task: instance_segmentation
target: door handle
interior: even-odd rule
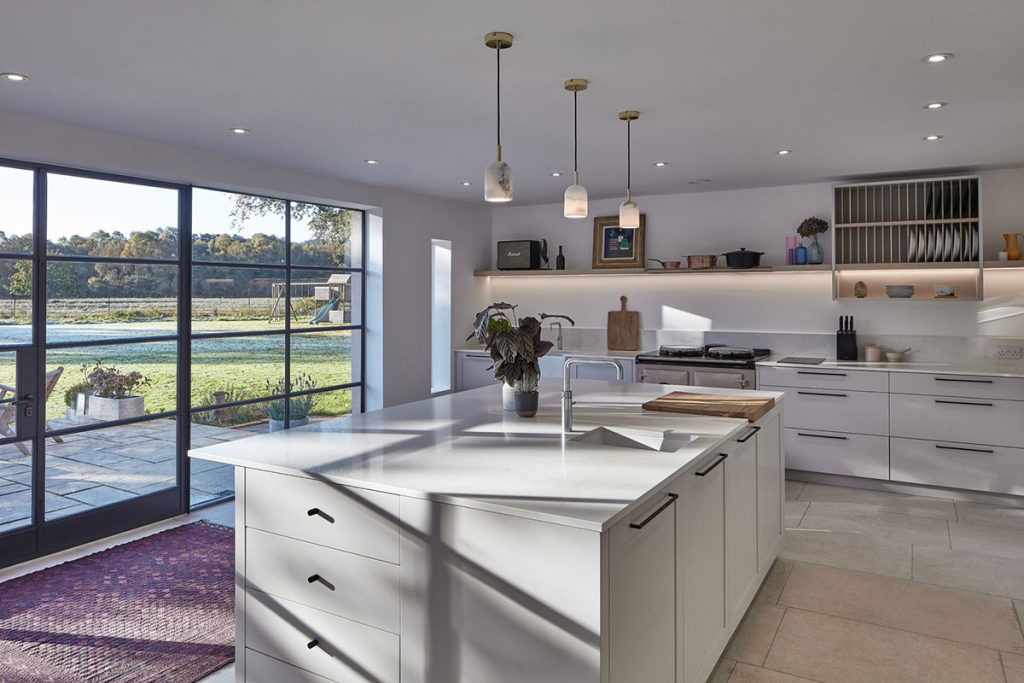
[[[802,371],[798,370],[796,374],[805,375],[827,376],[834,377],[846,377],[848,373],[838,372],[831,372],[809,371]]]
[[[978,453],[993,454],[995,451],[991,449],[959,447],[936,444],[936,449],[946,450],[950,450],[970,452]]]
[[[802,395],[818,396],[833,397],[848,397],[848,395],[844,393],[832,393],[820,392],[802,391],[798,391],[797,394]]]
[[[629,524],[630,528],[637,529],[642,529],[647,525],[662,512],[674,503],[678,499],[678,494],[672,493],[667,493],[668,500],[666,501],[649,515],[640,522],[632,522]]]
[[[738,438],[735,440],[739,443],[744,443],[752,437],[761,430],[761,427],[756,425],[752,425],[749,432],[747,432],[742,438]]]
[[[845,436],[824,435],[822,434],[816,434],[801,432],[797,432],[798,436],[818,438],[838,440],[846,440],[849,438]]]
[[[33,413],[34,398],[31,394],[27,394],[20,399],[10,401],[10,404],[16,406],[23,407],[23,413],[25,417],[32,417]]]
[[[712,471],[719,465],[727,459],[728,455],[725,453],[720,453],[719,456],[710,466],[703,470],[694,472],[695,476],[701,477],[706,476]]]
[[[974,383],[983,384],[992,384],[995,382],[990,379],[979,379],[957,378],[953,378],[935,377],[934,381],[947,382]]]
[[[942,404],[965,405],[987,407],[994,407],[994,404],[990,402],[980,402],[962,401],[939,399],[935,399],[935,403]]]

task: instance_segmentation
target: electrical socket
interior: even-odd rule
[[[996,358],[1006,360],[1022,360],[1022,347],[1014,345],[998,345],[996,352]]]

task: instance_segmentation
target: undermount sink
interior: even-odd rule
[[[602,426],[572,437],[572,442],[663,452],[675,452],[688,445],[699,437],[696,435],[669,430],[661,431]]]

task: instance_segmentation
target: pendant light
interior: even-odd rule
[[[586,79],[574,78],[564,81],[564,89],[573,93],[574,126],[573,137],[574,149],[573,182],[565,191],[563,216],[567,218],[586,218],[588,214],[588,193],[585,187],[580,184],[578,168],[578,137],[577,114],[577,93],[586,89],[589,83]]]
[[[630,123],[639,118],[639,111],[633,110],[619,111],[618,118],[627,122],[627,191],[626,200],[619,205],[619,227],[626,228],[640,228],[640,214],[638,204],[632,199],[631,188],[631,148]]]
[[[502,158],[501,138],[500,75],[500,57],[501,51],[512,46],[513,36],[505,32],[492,32],[485,35],[485,46],[495,50],[497,57],[497,151],[496,160],[486,167],[484,178],[484,199],[489,202],[510,202],[513,197],[511,168]]]

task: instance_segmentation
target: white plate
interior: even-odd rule
[[[952,259],[955,261],[960,261],[964,260],[964,256],[962,240],[962,228],[959,227],[954,230],[953,247]]]
[[[924,261],[930,262],[934,260],[935,254],[936,241],[935,230],[930,228],[926,228],[927,236],[927,241]]]
[[[972,244],[971,249],[971,260],[976,260],[979,256],[979,237],[977,232],[977,228],[972,226],[971,231],[971,240]]]
[[[952,226],[945,226],[943,229],[943,261],[951,261],[951,256],[953,243]]]
[[[918,260],[917,255],[918,240],[917,235],[917,229],[914,225],[909,228],[909,233],[907,255],[907,260],[913,262]]]

